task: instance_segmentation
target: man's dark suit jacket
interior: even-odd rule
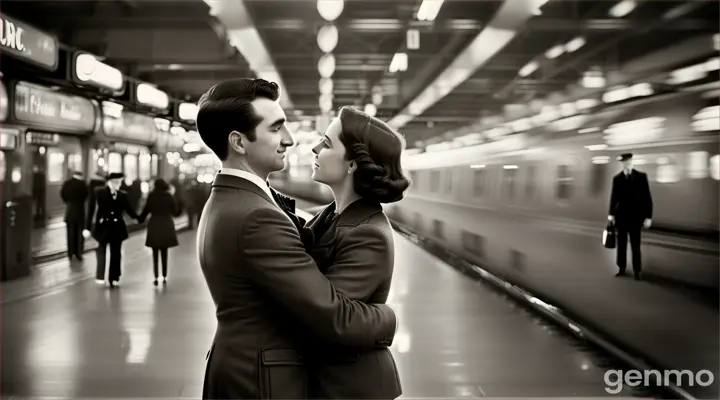
[[[335,213],[335,203],[330,204],[306,224],[314,237],[308,251],[313,257],[321,270],[332,283],[336,289],[350,298],[368,303],[386,303],[389,294],[394,266],[394,247],[393,230],[379,203],[361,199],[349,205],[338,217]],[[305,348],[310,367],[310,398],[343,399],[394,399],[402,394],[401,383],[394,359],[388,348],[361,351],[309,342]],[[342,261],[349,259],[355,260],[351,264]]]
[[[89,194],[88,185],[82,180],[71,178],[63,183],[60,194],[63,201],[66,205],[66,209],[64,217],[64,221],[68,223],[74,223],[79,225],[78,229],[82,229],[85,225],[85,204]]]
[[[110,190],[107,186],[95,189],[94,196],[95,202],[91,203],[88,216],[89,223],[88,229],[91,230],[93,238],[100,243],[121,242],[125,240],[129,237],[127,227],[123,218],[123,211],[133,218],[137,219],[138,217],[135,211],[131,206],[127,195],[123,190],[118,190],[116,198],[114,200]],[[91,225],[96,205],[97,207],[97,213],[95,216],[94,226]]]
[[[308,396],[308,370],[298,345],[307,332],[317,335],[319,340],[357,348],[388,347],[393,341],[396,324],[395,313],[385,305],[369,305],[354,301],[336,291],[305,250],[297,230],[287,215],[277,207],[263,190],[248,180],[218,173],[213,184],[211,194],[201,216],[197,238],[197,247],[200,264],[216,307],[217,328],[213,344],[208,356],[203,393],[203,399],[272,398],[302,399]],[[339,266],[353,266],[355,259],[336,260]]]
[[[609,211],[609,215],[614,216],[618,227],[640,227],[646,218],[651,219],[653,211],[653,203],[648,180],[647,174],[633,169],[627,177],[623,170],[614,177],[613,181]]]

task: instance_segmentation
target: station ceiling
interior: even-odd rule
[[[372,91],[382,91],[382,101],[377,107],[377,116],[395,122],[410,144],[434,138],[477,121],[479,117],[503,114],[511,104],[526,104],[578,84],[584,73],[595,68],[606,73],[623,69],[629,62],[659,49],[718,31],[719,2],[710,0],[640,0],[627,15],[616,16],[618,1],[592,0],[445,0],[434,21],[418,21],[418,12],[423,0],[345,0],[341,15],[334,22],[340,37],[333,52],[337,64],[333,76],[333,108],[352,104],[361,107],[372,101]],[[219,80],[257,75],[250,66],[257,62],[230,44],[230,33],[239,29],[256,32],[269,57],[263,65],[270,65],[279,75],[288,98],[287,115],[297,119],[312,119],[320,113],[318,61],[323,54],[317,43],[317,33],[326,22],[318,13],[316,0],[156,0],[30,1],[2,0],[1,11],[56,35],[63,44],[93,53],[130,76],[157,84],[174,97],[193,101]],[[419,107],[412,100],[432,98],[426,89],[472,44],[476,44],[468,58],[482,64],[465,68],[462,76],[445,86],[451,89]],[[408,53],[407,70],[394,72],[388,70],[396,52]],[[229,18],[226,12],[213,16],[211,5],[224,2],[242,7]],[[513,31],[496,46],[482,37],[492,31],[503,33]],[[419,30],[419,49],[407,47],[407,29]],[[534,60],[537,68],[523,77],[519,72]],[[565,50],[553,58],[545,54],[556,45]],[[581,47],[568,52],[568,43],[581,37]],[[527,16],[528,7],[537,9]]]

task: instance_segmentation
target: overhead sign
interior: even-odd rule
[[[103,128],[106,135],[111,138],[126,139],[151,144],[155,142],[157,135],[157,131],[153,117],[133,112],[123,110],[120,118],[113,118],[106,115],[103,119]]]
[[[24,60],[38,65],[53,71],[57,68],[59,55],[59,48],[57,40],[54,36],[41,31],[23,22],[17,20],[6,15],[0,15],[0,47],[3,53],[9,54]]]
[[[14,114],[16,119],[33,127],[67,132],[90,133],[95,129],[96,109],[90,100],[81,97],[64,94],[45,87],[25,82],[18,82],[15,87]]]

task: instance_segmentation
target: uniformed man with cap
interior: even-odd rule
[[[633,166],[633,153],[626,153],[619,156],[618,160],[623,166],[622,171],[615,176],[613,180],[608,219],[617,229],[617,257],[616,262],[619,270],[616,276],[621,276],[625,275],[627,252],[627,243],[629,235],[632,254],[632,263],[635,279],[640,280],[642,268],[641,249],[641,231],[643,227],[647,229],[651,226],[651,222],[653,210],[653,203],[647,174],[637,170]]]
[[[119,189],[124,177],[123,173],[110,173],[107,179],[107,186],[96,189],[94,194],[95,202],[90,205],[89,218],[90,223],[89,228],[94,239],[98,242],[96,279],[99,284],[103,283],[105,279],[106,248],[109,244],[110,250],[110,261],[108,275],[108,283],[111,288],[118,286],[121,273],[121,252],[122,242],[129,237],[127,228],[123,218],[123,212],[137,220],[138,216],[131,206],[127,193]],[[97,215],[93,214],[97,205]]]

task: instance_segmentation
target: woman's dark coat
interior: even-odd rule
[[[390,289],[394,265],[394,245],[393,230],[380,204],[361,199],[352,203],[339,215],[335,215],[335,202],[329,205],[305,225],[302,234],[306,249],[326,277],[338,291],[352,299],[372,303],[386,303]],[[402,394],[400,379],[393,356],[387,348],[362,351],[314,342],[310,338],[304,348],[310,374],[309,399],[394,399]]]
[[[169,192],[160,190],[156,190],[150,193],[140,218],[141,223],[150,214],[150,218],[147,228],[147,233],[145,246],[155,248],[167,248],[174,247],[178,245],[174,219],[172,218],[179,215],[181,211],[179,205]]]

